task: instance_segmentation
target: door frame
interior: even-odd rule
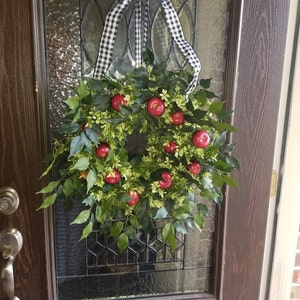
[[[46,157],[51,148],[49,129],[49,122],[48,93],[47,74],[46,51],[45,29],[44,16],[44,9],[43,0],[31,0],[32,21],[33,41],[33,47],[35,60],[36,98],[40,108],[40,116],[44,116],[37,119],[39,122],[41,135],[45,137],[43,141],[49,141],[42,146],[42,157]],[[43,211],[44,221],[42,225],[45,233],[44,247],[45,251],[46,263],[45,269],[46,273],[47,290],[48,300],[56,300],[56,281],[55,270],[54,229],[52,208]],[[40,185],[43,186],[49,179],[49,177],[42,179]],[[40,194],[39,199],[41,204],[42,203],[44,196]]]
[[[259,299],[265,246],[271,181],[273,165],[273,157],[268,154],[274,152],[285,49],[285,44],[288,20],[289,0],[258,0],[254,1],[232,0],[230,4],[230,12],[228,48],[224,81],[225,85],[224,93],[234,111],[232,122],[240,131],[230,138],[237,146],[234,155],[240,158],[241,166],[241,172],[236,172],[234,176],[239,184],[239,188],[227,188],[226,193],[226,200],[220,213],[218,228],[220,228],[216,255],[218,259],[216,263],[214,296],[207,295],[206,299],[230,300],[234,299],[255,300]],[[47,91],[43,10],[42,0],[31,0],[33,21],[36,78],[37,92],[37,100],[42,104],[42,116],[47,115]],[[43,226],[46,232],[45,245],[47,261],[48,300],[55,300],[56,286],[54,276],[55,272],[51,210],[47,210],[44,214]],[[42,135],[48,136],[48,125],[46,121],[41,121],[39,129]],[[45,145],[44,149],[45,153],[50,149],[49,145]],[[186,296],[186,299],[196,299],[192,296]],[[156,299],[167,299],[167,297],[160,297]]]
[[[295,158],[299,156],[300,140],[299,133],[300,121],[299,117],[300,111],[300,102],[299,104],[300,90],[299,84],[300,76],[300,38],[299,33],[300,27],[300,5],[297,0],[292,0],[290,22],[288,34],[288,40],[289,52],[286,58],[285,75],[285,92],[282,103],[282,121],[285,125],[278,139],[283,140],[282,154],[279,156],[280,162],[280,173],[278,194],[276,204],[276,223],[274,227],[275,234],[273,244],[273,249],[272,266],[270,272],[270,285],[268,299],[273,300],[289,299],[291,297],[292,281],[295,263],[295,258],[299,234],[300,210],[300,189],[298,171],[300,168],[300,160]]]

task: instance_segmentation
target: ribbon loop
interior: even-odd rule
[[[98,78],[102,75],[106,73],[111,63],[113,54],[113,50],[120,21],[121,16],[131,2],[131,0],[124,0],[123,2],[119,3],[114,9],[110,10],[106,18],[102,35],[100,42],[97,61],[94,72],[94,77]]]
[[[179,18],[173,5],[171,0],[161,0],[168,28],[172,38],[185,58],[193,69],[194,73],[193,78],[188,87],[186,93],[186,97],[188,100],[189,95],[195,88],[197,86],[199,74],[201,69],[201,64],[199,59],[191,45],[186,41]],[[124,0],[114,7],[109,13],[106,18],[103,32],[100,43],[97,61],[94,72],[94,77],[100,77],[101,75],[106,73],[111,63],[113,54],[113,49],[120,21],[120,18],[131,2],[131,0]],[[139,66],[142,62],[142,51],[145,47],[147,39],[148,29],[148,16],[149,2],[146,0],[145,8],[144,25],[143,29],[144,33],[143,41],[142,38],[142,0],[136,0],[135,13],[135,67]]]

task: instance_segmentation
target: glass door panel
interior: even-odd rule
[[[106,299],[119,297],[138,298],[148,295],[167,295],[209,292],[213,292],[214,252],[216,241],[214,205],[209,204],[212,213],[203,232],[191,232],[187,235],[177,234],[178,247],[174,253],[161,241],[161,223],[150,234],[136,233],[140,237],[132,242],[127,250],[121,254],[117,250],[114,239],[101,236],[96,229],[86,240],[79,243],[82,227],[78,225],[69,225],[77,215],[82,204],[74,198],[74,208],[70,211],[65,211],[62,203],[57,203],[54,210],[57,290],[59,300],[66,299]],[[91,76],[97,55],[100,38],[106,14],[117,1],[109,0],[68,0],[64,1],[54,0],[45,0],[49,102],[51,127],[55,128],[62,121],[64,108],[63,101],[73,93],[72,88],[77,82],[80,76]],[[224,53],[226,49],[227,0],[204,1],[200,0],[172,0],[180,18],[187,39],[195,48],[204,67],[201,78],[213,78],[214,91],[222,91],[222,73],[224,69]],[[160,1],[150,0],[148,37],[147,44],[153,51],[158,61],[168,61],[168,68],[180,70],[185,67],[186,63],[173,43],[165,23]],[[122,19],[117,39],[111,71],[117,74],[122,74],[134,66],[134,0]]]

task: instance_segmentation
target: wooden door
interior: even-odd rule
[[[235,110],[233,121],[239,132],[233,139],[237,144],[236,154],[241,160],[241,171],[235,175],[240,187],[227,191],[227,200],[220,217],[220,236],[218,240],[219,248],[215,290],[211,296],[206,295],[206,299],[239,300],[258,300],[259,296],[269,199],[269,195],[280,92],[288,15],[289,0],[267,0],[245,1],[231,1],[228,55],[226,73],[225,92]],[[52,257],[51,219],[48,211],[35,211],[41,200],[35,193],[41,186],[38,179],[42,167],[40,163],[48,148],[45,70],[45,62],[42,19],[43,13],[42,0],[5,1],[0,0],[0,138],[0,186],[10,186],[16,189],[20,196],[20,208],[11,216],[0,215],[0,230],[13,226],[22,232],[24,239],[24,245],[14,264],[16,287],[16,294],[21,300],[42,299],[55,300],[54,271]],[[0,299],[7,299],[0,287]],[[184,299],[199,299],[192,296]],[[1,260],[1,269],[5,262]]]
[[[38,11],[40,3],[29,0],[20,1],[14,0],[10,1],[0,0],[0,7],[1,16],[0,21],[0,122],[1,126],[0,133],[0,187],[9,186],[13,188],[18,192],[20,199],[20,205],[17,211],[11,215],[0,215],[0,230],[12,227],[17,228],[23,235],[24,243],[21,252],[16,256],[14,264],[15,282],[15,293],[21,300],[32,299],[53,299],[48,282],[49,278],[49,252],[47,245],[49,240],[48,233],[48,223],[47,212],[36,210],[41,200],[34,193],[40,189],[39,176],[42,167],[40,163],[46,152],[47,140],[45,102],[41,94],[45,95],[41,85],[44,75],[37,56],[43,55],[33,46],[38,43],[43,33],[37,33],[38,28],[33,27],[34,22],[37,22],[37,16],[32,13]],[[0,283],[0,299],[7,299]],[[0,259],[0,269],[4,267],[5,261]],[[39,73],[34,72],[36,68]]]

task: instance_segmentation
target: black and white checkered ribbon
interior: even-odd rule
[[[112,59],[114,45],[121,17],[131,2],[133,0],[124,0],[117,4],[108,14],[106,18],[103,32],[100,43],[97,61],[94,72],[94,77],[98,78],[107,72],[110,66]],[[186,92],[186,98],[188,98],[189,94],[194,90],[197,85],[201,66],[200,61],[191,45],[185,39],[178,15],[172,4],[171,0],[161,0],[168,28],[171,35],[174,41],[183,55],[194,70],[194,75],[192,80],[190,83]],[[135,26],[135,41],[136,67],[142,63],[142,52],[146,44],[148,27],[148,8],[146,3],[145,14],[144,38],[142,40],[141,24],[142,20],[141,5],[142,7],[141,0],[135,0],[136,4],[135,11],[136,15]]]

